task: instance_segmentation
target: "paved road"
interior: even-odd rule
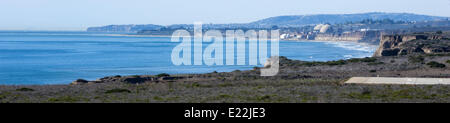
[[[344,83],[349,84],[353,84],[351,83],[358,84],[397,84],[416,85],[438,85],[436,84],[450,85],[450,78],[402,78],[384,77],[352,77],[352,78]]]

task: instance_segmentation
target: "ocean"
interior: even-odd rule
[[[196,73],[207,73],[215,71],[222,72],[227,72],[235,70],[248,70],[254,67],[249,65],[243,66],[176,66],[172,64],[171,57],[172,49],[180,43],[170,42],[170,37],[160,37],[130,36],[113,33],[71,32],[41,31],[0,31],[0,85],[32,85],[55,84],[67,84],[79,78],[93,80],[106,76],[123,75],[134,75],[166,73],[173,74]],[[308,61],[326,61],[343,59],[368,57],[372,55],[376,49],[376,46],[351,42],[335,42],[287,41],[280,41],[280,55],[292,59]]]

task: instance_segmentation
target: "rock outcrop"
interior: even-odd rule
[[[125,76],[121,76],[117,75],[118,76],[111,76],[102,78],[92,81],[85,80],[83,79],[79,79],[72,82],[71,85],[81,85],[86,84],[105,83],[118,82],[122,83],[133,84],[137,84],[149,82],[171,82],[177,80],[185,78],[181,76],[160,76],[142,75]]]
[[[78,79],[74,81],[70,84],[74,85],[85,84],[89,82],[89,81],[82,79]]]
[[[445,52],[450,52],[450,41],[442,35],[434,34],[411,34],[407,35],[388,35],[382,36],[380,41],[380,45],[376,52],[375,52],[373,56],[375,57],[388,56],[395,56],[411,54],[416,53],[422,53],[429,54]]]

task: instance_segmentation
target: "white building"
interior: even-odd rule
[[[323,33],[327,32],[330,28],[331,26],[327,24],[319,24],[314,27],[314,31],[319,31],[317,32]]]
[[[285,39],[289,37],[289,34],[282,34],[281,36],[280,34],[280,39]]]

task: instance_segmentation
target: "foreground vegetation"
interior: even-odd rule
[[[37,102],[52,103],[93,102],[101,103],[108,102],[120,102],[143,103],[156,102],[154,103],[167,102],[178,102],[199,103],[206,102],[211,103],[236,102],[240,103],[245,102],[259,103],[263,102],[288,103],[301,103],[358,102],[450,102],[450,86],[442,85],[415,86],[409,85],[347,85],[342,83],[343,80],[323,79],[310,79],[280,80],[276,81],[261,79],[253,80],[233,81],[229,80],[221,81],[195,82],[169,82],[134,84],[119,83],[111,84],[70,85],[56,86],[29,86],[30,89],[18,89],[21,87],[9,87],[1,86],[0,101],[4,103],[10,103],[15,102],[24,103]]]
[[[367,102],[374,103],[397,102],[415,103],[420,102],[427,102],[450,103],[450,85],[366,85],[346,84],[342,83],[352,76],[364,76],[369,77],[378,76],[401,77],[431,77],[448,78],[450,74],[449,64],[450,54],[438,54],[436,55],[418,55],[386,57],[354,59],[324,62],[310,62],[291,60],[284,57],[280,58],[281,69],[279,75],[272,77],[260,77],[258,68],[248,71],[237,71],[222,73],[215,72],[204,74],[176,75],[162,74],[156,75],[114,76],[102,78],[95,81],[91,81],[79,79],[70,85],[47,85],[25,86],[0,86],[0,102],[5,103],[67,103],[80,102],[109,103],[160,103],[164,102],[175,103],[229,103],[233,102],[240,103],[341,103],[350,102],[354,103]]]

